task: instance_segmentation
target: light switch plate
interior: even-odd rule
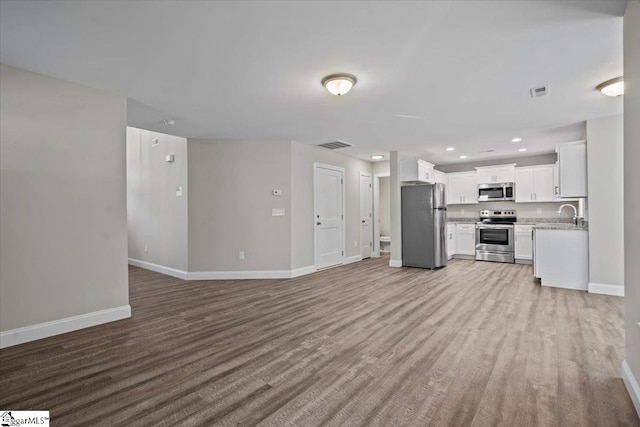
[[[176,197],[180,197],[183,196],[183,191],[182,187],[178,187],[176,190]]]
[[[285,216],[285,209],[283,208],[273,208],[272,211],[272,216]]]

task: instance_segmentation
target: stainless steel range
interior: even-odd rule
[[[498,211],[482,210],[480,213],[481,222],[476,223],[476,260],[511,263],[515,263],[514,248],[514,224],[517,219],[515,210],[502,210]]]

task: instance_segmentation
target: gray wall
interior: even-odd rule
[[[127,131],[127,215],[129,243],[129,258],[148,262],[181,270],[187,270],[188,231],[187,140],[180,137],[129,127]],[[169,154],[174,154],[175,159],[174,163],[166,163],[165,156]],[[176,193],[177,187],[182,187],[183,196],[177,197]],[[152,140],[158,138],[158,145],[152,147]]]
[[[640,156],[640,101],[640,2],[633,0],[628,2],[624,18],[624,73],[625,79],[624,112],[624,177],[625,183],[624,198],[625,270],[625,309],[626,349],[625,358],[635,377],[636,381],[640,381],[640,261],[640,220],[639,216],[640,208],[640,192],[638,188],[640,181],[640,170],[638,163]]]
[[[346,257],[360,255],[360,216],[359,211],[360,171],[372,173],[372,166],[370,162],[351,157],[335,152],[298,143],[291,142],[291,185],[293,203],[291,215],[291,268],[295,269],[314,265],[314,234],[313,163],[317,162],[345,168],[345,199]]]
[[[589,281],[593,283],[624,286],[624,193],[623,189],[624,165],[623,117],[621,115],[587,121],[588,194],[589,226]]]
[[[475,167],[490,166],[515,163],[519,167],[539,165],[550,164],[554,164],[557,159],[556,153],[549,153],[551,154],[533,156],[502,159],[484,161],[442,165],[436,165],[436,169],[448,173],[471,171],[475,171]]]
[[[0,152],[0,329],[4,331],[106,309],[128,305],[125,149],[126,102],[124,98],[11,67],[2,65],[0,71]]]
[[[391,213],[390,202],[390,177],[381,177],[379,180],[380,185],[379,188],[379,215],[380,235],[389,236],[391,235],[390,224],[390,217]]]
[[[291,142],[279,142],[208,140],[188,139],[188,183],[189,187],[188,210],[188,245],[189,249],[188,270],[192,272],[203,271],[242,271],[287,270],[291,269]],[[285,208],[285,216],[275,218],[271,214],[272,208]],[[273,189],[282,189],[283,196],[272,196]],[[239,251],[245,251],[245,260],[239,260]]]

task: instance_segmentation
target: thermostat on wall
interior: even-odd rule
[[[282,190],[280,189],[274,189],[273,191],[273,195],[276,196],[281,196],[282,194]]]
[[[174,154],[168,154],[170,155],[166,155],[165,159],[167,163],[173,163],[175,159],[175,158]]]

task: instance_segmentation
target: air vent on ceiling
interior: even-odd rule
[[[531,97],[534,98],[547,96],[549,93],[550,89],[548,85],[544,85],[546,86],[542,86],[531,88],[530,91]]]
[[[319,147],[327,148],[328,149],[333,150],[352,146],[352,144],[346,143],[338,140],[338,141],[329,142],[321,144],[318,144]]]

